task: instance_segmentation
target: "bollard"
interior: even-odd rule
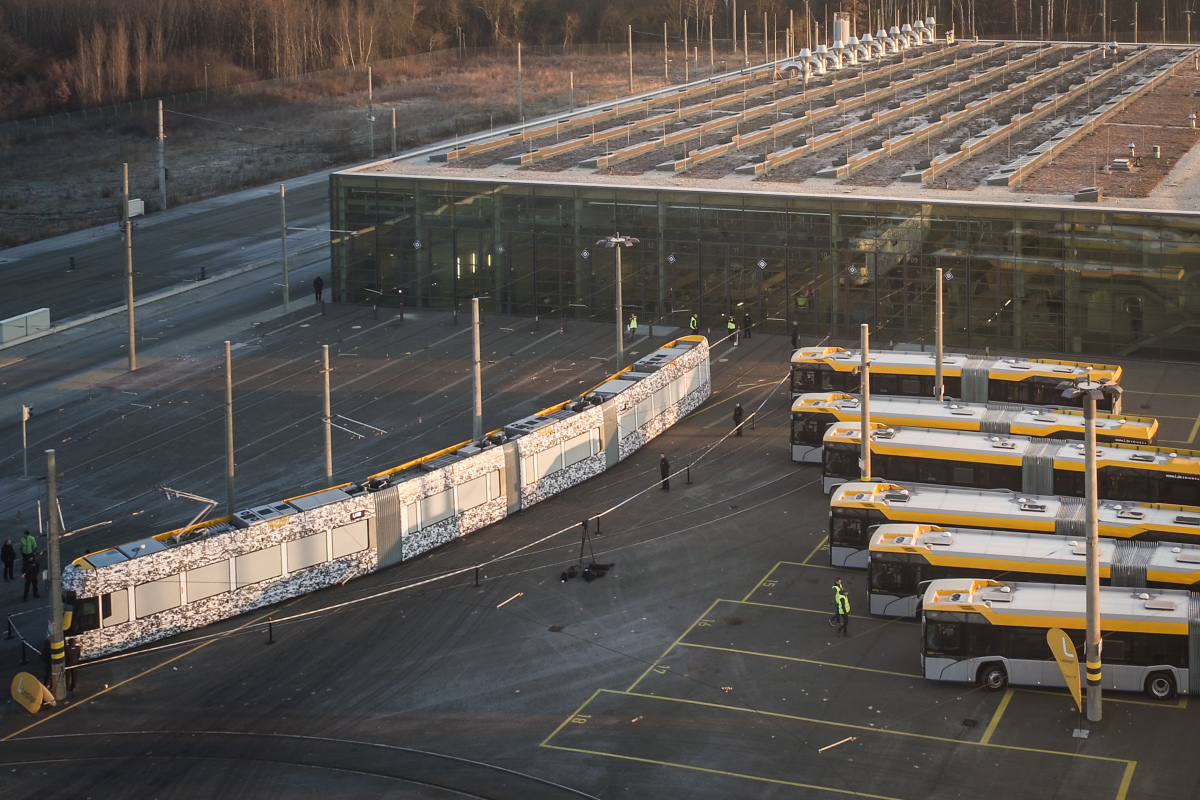
[[[690,474],[690,463],[686,468],[686,479],[685,483],[688,485],[691,485]]]
[[[477,565],[474,571],[474,587],[480,587],[479,576],[479,566]]]
[[[456,307],[453,311],[453,325],[458,326],[458,310]]]
[[[754,430],[755,428],[755,419],[756,413],[752,413],[750,416],[751,425],[751,429]]]
[[[206,278],[206,266],[202,265],[200,268],[200,281],[204,281]]]
[[[535,315],[533,327],[533,331],[540,331],[540,317],[537,315]]]
[[[404,305],[401,301],[399,308],[399,318],[402,322],[404,319]]]
[[[273,633],[273,618],[268,617],[268,640],[267,644],[274,644]]]
[[[26,649],[29,644],[22,639],[21,642],[21,664],[23,665],[28,663],[27,658],[27,654]]]
[[[596,523],[596,527],[595,534],[600,536],[601,530],[601,519],[600,515],[595,517]]]
[[[68,271],[74,271],[75,267],[75,257],[70,255],[69,266]]]
[[[5,640],[10,640],[14,638],[14,627],[11,620],[11,616],[6,620],[7,622]]]
[[[378,307],[376,303],[374,306],[373,304],[373,319],[377,320],[378,318]]]

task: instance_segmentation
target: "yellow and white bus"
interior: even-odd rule
[[[1120,366],[1068,361],[998,357],[981,358],[964,354],[946,353],[943,358],[944,395],[972,403],[1005,402],[1040,405],[1062,405],[1066,403],[1058,386],[1063,381],[1112,381],[1120,384],[1122,370]],[[794,395],[823,391],[856,392],[860,390],[861,351],[832,347],[806,347],[795,350],[791,358],[791,390]],[[871,395],[897,395],[934,397],[935,353],[927,352],[872,350],[871,355]],[[1121,413],[1120,395],[1103,397],[1098,403],[1098,410],[1110,413]]]
[[[933,581],[923,593],[921,663],[925,679],[980,684],[992,691],[1011,685],[1065,687],[1065,681],[1047,643],[1047,631],[1059,627],[1071,638],[1082,661],[1086,619],[1086,587],[1079,585],[1014,583],[965,578]],[[1139,590],[1122,587],[1100,587],[1100,613],[1103,642],[1101,675],[1103,690],[1141,691],[1162,700],[1190,692],[1190,664],[1200,657],[1200,627],[1200,602],[1189,592],[1178,590]]]
[[[831,566],[867,569],[871,533],[876,526],[891,523],[907,523],[948,527],[1019,531],[1083,538],[1086,534],[1084,501],[1080,498],[1030,495],[1004,490],[978,490],[930,485],[877,482],[853,482],[840,485],[831,496],[829,520],[829,553]],[[1143,541],[1166,541],[1184,544],[1200,544],[1200,508],[1162,504],[1140,504],[1105,501],[1098,502],[1099,534],[1103,537]]]
[[[869,546],[868,591],[870,613],[888,617],[918,617],[925,586],[931,581],[949,578],[984,578],[1009,582],[1084,583],[1086,572],[1086,540],[1082,537],[908,524],[883,524],[873,532]],[[1142,588],[1195,589],[1200,582],[1200,545],[1103,538],[1099,541],[1100,584]]]
[[[896,428],[872,422],[871,441],[872,476],[891,481],[939,484],[985,489],[1002,488],[1039,494],[1079,497],[1084,496],[1084,444],[1020,436],[913,428]],[[1097,449],[1097,487],[1100,498],[1142,502],[1174,503],[1200,507],[1200,452],[1139,445],[1107,444]],[[860,425],[840,424],[826,430],[823,449],[823,487],[827,494],[835,485],[860,478]]]
[[[907,427],[955,430],[1067,440],[1083,440],[1085,427],[1082,411],[1076,408],[994,403],[983,404],[912,397],[885,395],[871,398],[871,422],[890,427]],[[833,425],[859,422],[861,418],[861,402],[859,397],[839,392],[805,393],[793,401],[791,429],[792,460],[804,463],[820,463],[824,432]],[[1159,423],[1153,418],[1105,414],[1097,414],[1097,442],[1154,445]]]

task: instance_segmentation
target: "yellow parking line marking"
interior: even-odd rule
[[[1186,443],[1190,444],[1194,443],[1195,439],[1200,428],[1200,415],[1198,415]]]
[[[807,566],[811,558],[827,544],[828,540],[828,535],[826,535],[816,546],[800,564],[802,566]]]
[[[770,784],[828,792],[843,795],[851,795],[872,800],[901,800],[890,796],[865,793],[847,789],[842,789],[760,776],[726,770],[708,768],[692,765],[633,756],[557,745],[546,745],[541,746],[551,749],[605,757],[646,764],[684,769],[708,774],[738,778]]]
[[[1124,764],[1135,763],[1125,759],[1066,751],[1056,751],[1048,749],[999,744],[984,744],[946,737],[860,725],[806,717],[765,710],[719,704],[710,702],[634,692],[623,692],[612,690],[601,690],[601,694],[616,694],[645,699],[733,711],[783,719],[817,725],[823,725],[850,730],[930,741],[944,742],[958,747],[963,745],[985,747],[1019,752],[1034,753]]]
[[[659,662],[669,654],[680,642],[684,638],[698,625],[705,620],[714,608],[724,600],[717,599],[663,652],[630,686],[626,691],[631,691],[653,670],[658,666]]]
[[[574,713],[569,716],[545,738],[541,744],[542,747],[546,747],[548,742],[555,736],[570,722],[575,719],[585,719],[581,715],[583,710],[600,694],[601,690],[597,689],[587,700],[578,707]]]
[[[1131,761],[1127,763],[1125,772],[1118,790],[1116,800],[1125,800],[1129,789],[1137,762]]]
[[[782,562],[777,562],[775,566],[756,584],[754,588],[747,593],[743,599],[743,602],[747,601],[755,592],[771,579],[771,577]],[[774,585],[773,580],[770,585]]]
[[[1006,710],[1011,700],[1014,691],[1011,687],[1006,689],[1005,693],[981,739],[980,744],[985,745],[989,744],[1001,718]]]
[[[806,613],[820,614],[828,616],[831,612],[827,609],[821,610],[750,601],[717,600],[717,602],[739,603],[747,605]],[[880,618],[872,616],[850,614],[851,619],[857,619],[869,621],[880,622]],[[893,620],[883,621],[883,624],[888,624]]]
[[[680,646],[685,647],[710,650],[801,663],[840,668],[857,671],[907,678],[922,678],[921,674],[897,672],[817,660],[797,657],[786,656],[740,649],[682,642]]]
[[[83,706],[102,695],[128,684],[187,656],[244,628],[278,613],[278,609],[274,609],[268,613],[250,620],[243,624],[229,631],[223,636],[208,640],[182,653],[131,677],[107,687],[76,703],[38,720],[27,726],[4,737],[0,741],[7,741],[28,731],[60,715]],[[302,597],[281,607],[286,608],[298,602]]]

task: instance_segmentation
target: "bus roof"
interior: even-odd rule
[[[1041,436],[1040,431],[1079,431],[1081,439],[1085,424],[1082,409],[1056,406],[1042,406],[1005,403],[966,403],[955,400],[940,401],[933,398],[875,394],[870,398],[872,419],[890,425],[922,427],[934,422],[938,427],[977,430],[984,423],[1005,423],[1010,429],[1026,435]],[[858,396],[839,392],[802,393],[792,403],[792,412],[825,411],[842,421],[859,420],[861,413],[861,402]],[[1158,429],[1158,421],[1153,418],[1115,414],[1097,413],[1097,429],[1111,436],[1127,437],[1141,441],[1153,441]]]
[[[881,510],[890,521],[928,524],[963,525],[1001,530],[1054,531],[1056,520],[1073,518],[1082,507],[1083,499],[1018,493],[1007,490],[988,490],[920,484],[901,485],[883,482],[848,482],[837,487],[831,495],[830,508],[863,508]],[[1166,504],[1137,503],[1102,500],[1098,502],[1098,518],[1102,535],[1129,538],[1144,531],[1175,532],[1200,536],[1200,508]]]
[[[1055,468],[1082,469],[1085,456],[1083,442],[1061,442],[1023,436],[992,434],[981,432],[889,426],[872,422],[872,451],[888,452],[916,449],[939,453],[950,459],[966,456],[977,456],[972,460],[996,463],[1012,462],[1019,464],[1022,458],[1035,448],[1052,447]],[[1200,452],[1145,445],[1104,443],[1096,449],[1097,467],[1128,465],[1143,469],[1183,473],[1200,477]],[[857,446],[861,439],[860,425],[852,423],[839,423],[828,428],[823,439],[826,444],[841,442]]]
[[[980,358],[965,354],[945,353],[943,357],[944,375],[959,376],[964,366],[970,364],[988,368],[991,378],[1019,380],[1030,375],[1041,375],[1067,380],[1077,380],[1085,376],[1093,380],[1109,379],[1119,383],[1122,373],[1121,366],[1046,359]],[[900,350],[872,350],[870,355],[872,368],[883,368],[894,372],[931,373],[935,368],[935,354],[932,349],[927,352]],[[860,367],[861,351],[834,347],[805,347],[794,350],[791,360],[793,366],[801,364],[824,364],[839,370],[852,370]]]
[[[952,566],[975,566],[975,562],[986,560],[994,569],[1084,575],[1086,568],[1086,542],[1079,536],[1048,535],[1000,530],[987,530],[901,523],[880,525],[875,531],[870,540],[870,552],[916,554],[930,563]],[[1165,542],[1145,543],[1151,548],[1148,560],[1143,561],[1149,579],[1177,581],[1180,576],[1195,576],[1200,580],[1200,546]],[[1117,539],[1101,538],[1097,549],[1102,578],[1109,576],[1114,559],[1119,560]],[[1139,562],[1144,557],[1139,551]]]
[[[1086,622],[1086,586],[1071,584],[1013,583],[977,579],[944,579],[931,582],[923,597],[923,611],[956,611],[979,613],[993,624],[1082,629]],[[1182,590],[1158,589],[1150,591],[1118,587],[1100,587],[1100,612],[1103,630],[1139,630],[1187,634],[1189,615],[1189,592]]]

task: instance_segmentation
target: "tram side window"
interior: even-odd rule
[[[128,590],[123,589],[111,593],[102,595],[100,599],[100,607],[101,625],[105,628],[128,622],[129,618],[129,611]]]
[[[830,391],[834,389],[833,372],[815,367],[797,368],[793,374],[793,390],[800,392]]]
[[[915,458],[917,473],[916,481],[924,483],[946,484],[950,482],[952,463],[928,458]]]
[[[1016,491],[1020,491],[1022,487],[1022,474],[1020,465],[1015,466],[996,464],[984,464],[979,467],[981,477],[978,486],[982,488],[1007,488]]]
[[[977,486],[976,471],[973,466],[960,466],[956,465],[952,467],[952,483],[955,485],[972,487]]]
[[[957,398],[961,397],[961,377],[944,377],[943,382],[943,392],[946,397],[952,397]]]
[[[66,633],[70,635],[77,635],[87,631],[96,629],[100,627],[100,619],[97,598],[90,597],[81,599],[75,599],[72,603],[72,612],[71,627]]]

